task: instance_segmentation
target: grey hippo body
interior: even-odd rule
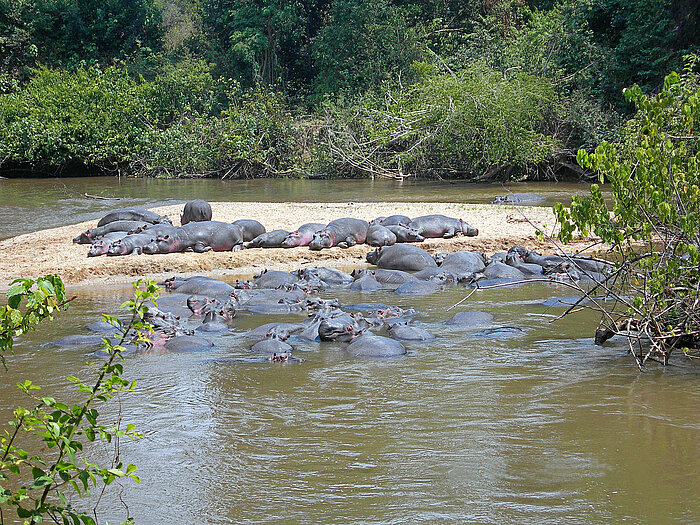
[[[374,247],[387,246],[394,245],[397,241],[397,237],[391,230],[380,224],[373,224],[368,227],[366,239],[367,244]]]
[[[195,222],[212,221],[212,210],[209,203],[200,199],[196,199],[186,203],[183,211],[180,216],[181,224],[182,226],[191,222]]]
[[[262,234],[266,233],[266,228],[259,222],[255,220],[249,219],[241,219],[234,221],[232,223],[240,228],[243,236],[243,241],[246,242],[251,241]]]
[[[298,229],[289,233],[287,237],[281,242],[281,247],[285,248],[289,248],[301,246],[308,246],[313,239],[315,233],[325,228],[325,225],[320,223],[306,223],[298,228]]]
[[[91,244],[92,242],[109,233],[120,232],[129,233],[147,227],[152,224],[144,221],[121,220],[111,222],[99,227],[89,229],[73,239],[73,243],[80,244]]]
[[[332,221],[323,229],[315,233],[312,240],[309,244],[309,248],[313,250],[319,250],[336,246],[345,248],[364,243],[366,239],[368,227],[367,221],[351,218],[343,218]]]
[[[261,234],[245,244],[245,248],[281,248],[283,241],[289,236],[289,231],[279,229]]]
[[[347,350],[350,355],[357,357],[380,358],[398,357],[406,354],[406,351],[402,344],[393,339],[375,335],[371,333],[365,333],[352,341]]]
[[[174,230],[171,234],[159,237],[153,242],[144,247],[144,253],[174,253],[192,250],[198,253],[209,251],[230,251],[242,244],[243,236],[239,227],[235,225],[217,221],[206,221],[202,222],[192,222]]]
[[[465,222],[461,219],[457,219],[437,214],[414,218],[409,224],[409,226],[415,228],[422,237],[429,238],[450,238],[457,235],[474,236],[478,236],[478,230]]]
[[[100,227],[112,222],[125,220],[130,221],[148,222],[153,224],[162,223],[172,224],[169,218],[165,217],[144,209],[138,208],[124,208],[122,209],[114,210],[106,215],[98,222],[97,226]]]
[[[378,248],[374,251],[367,254],[366,259],[370,264],[374,264],[381,269],[387,269],[407,271],[418,271],[432,267],[437,267],[437,263],[429,253],[418,247],[405,244],[397,244],[392,246]]]

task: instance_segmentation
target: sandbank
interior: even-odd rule
[[[87,229],[96,225],[96,220],[32,233],[0,241],[0,288],[5,289],[10,281],[16,278],[36,278],[49,273],[59,273],[67,284],[76,285],[98,283],[127,283],[143,276],[158,279],[175,274],[243,275],[256,273],[265,268],[286,271],[309,266],[329,266],[344,268],[367,266],[364,256],[374,248],[363,244],[347,249],[335,248],[316,252],[304,247],[288,249],[252,249],[230,252],[184,253],[161,255],[144,255],[87,257],[89,245],[73,245],[72,239]],[[477,250],[490,254],[517,245],[550,253],[554,249],[550,243],[537,241],[535,225],[549,231],[556,222],[551,209],[542,207],[518,207],[453,203],[398,203],[394,202],[358,203],[296,203],[212,202],[213,219],[228,222],[243,218],[259,220],[268,230],[279,229],[293,230],[303,223],[312,222],[326,223],[337,218],[350,217],[370,220],[376,217],[400,214],[412,217],[437,213],[461,218],[479,230],[478,237],[458,237],[451,239],[429,239],[419,245],[431,253]],[[159,214],[166,215],[178,226],[182,205],[151,208]]]

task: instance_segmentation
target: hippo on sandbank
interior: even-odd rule
[[[120,256],[132,254],[141,254],[144,247],[156,239],[151,235],[146,233],[141,233],[137,234],[129,234],[111,243],[106,254],[109,256]]]
[[[323,229],[315,233],[312,240],[309,244],[309,248],[313,250],[319,250],[336,246],[343,248],[347,248],[355,245],[364,243],[367,235],[368,225],[367,221],[350,218],[343,218],[332,221]]]
[[[114,221],[97,228],[90,228],[73,239],[73,243],[80,244],[90,244],[94,241],[104,236],[109,233],[120,232],[127,233],[136,231],[140,228],[149,226],[150,224],[143,221],[125,221]]]
[[[281,243],[281,247],[286,248],[290,248],[300,246],[308,246],[313,239],[315,233],[325,228],[326,225],[318,223],[306,223],[298,228],[297,230],[290,232],[286,238]]]
[[[181,225],[185,225],[191,222],[197,222],[212,221],[212,210],[209,203],[201,199],[197,199],[188,202],[185,204],[184,209],[180,216]]]
[[[240,228],[243,236],[243,241],[247,242],[251,241],[261,235],[266,233],[266,228],[259,222],[255,220],[249,219],[241,219],[231,222]]]
[[[478,236],[478,230],[465,222],[461,219],[457,219],[438,214],[415,217],[409,224],[409,226],[415,228],[422,237],[429,238],[451,238],[457,235],[474,236]]]
[[[259,235],[248,242],[243,247],[247,249],[254,248],[278,248],[283,247],[282,244],[289,234],[286,230],[279,229],[268,232]]]
[[[416,228],[401,224],[396,225],[392,224],[382,225],[396,236],[396,242],[402,243],[411,242],[422,242],[426,239],[420,234]]]
[[[397,241],[397,237],[391,230],[380,224],[373,224],[368,227],[366,238],[366,243],[371,246],[376,247],[394,245]]]
[[[126,208],[115,210],[107,214],[98,222],[97,227],[102,227],[109,223],[117,221],[134,221],[145,222],[155,224],[161,223],[172,224],[171,220],[168,218],[157,214],[148,210],[133,207],[135,208]]]
[[[243,236],[239,227],[235,225],[217,221],[206,221],[202,222],[192,222],[174,229],[172,233],[159,237],[153,242],[144,247],[144,253],[152,254],[161,253],[176,253],[191,250],[197,253],[212,251],[220,252],[233,250],[241,246],[243,241]]]

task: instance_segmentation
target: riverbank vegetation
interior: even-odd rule
[[[644,93],[660,89],[666,72],[682,68],[684,55],[699,49],[698,5],[680,0],[656,2],[609,0],[602,1],[472,0],[467,2],[342,0],[288,3],[265,0],[115,0],[108,2],[68,0],[0,0],[0,173],[46,175],[78,171],[160,176],[359,176],[461,178],[472,180],[550,179],[567,176],[590,177],[574,160],[579,147],[590,151],[604,140],[618,140],[633,107],[620,98],[622,88],[637,84]]]
[[[673,73],[666,77],[662,91],[656,95],[645,95],[639,87],[625,90],[625,98],[634,104],[637,112],[624,129],[621,141],[614,144],[603,141],[592,153],[578,152],[581,165],[596,171],[611,184],[612,210],[608,207],[597,184],[593,184],[589,197],[573,196],[570,209],[558,204],[554,209],[561,223],[560,239],[568,243],[576,230],[586,236],[591,231],[607,245],[618,264],[605,283],[590,292],[589,296],[603,293],[610,300],[603,304],[593,301],[603,314],[595,341],[601,343],[617,334],[627,336],[630,351],[641,368],[648,359],[659,360],[666,364],[673,351],[681,350],[694,359],[700,357],[700,317],[697,310],[700,300],[700,153],[697,131],[700,126],[700,81],[691,62],[683,75]]]
[[[134,439],[140,437],[133,424],[123,424],[118,413],[114,424],[103,424],[105,403],[121,394],[133,391],[135,383],[123,377],[123,353],[128,346],[148,342],[146,335],[151,328],[144,319],[148,303],[157,301],[159,288],[154,281],[139,280],[134,285],[134,297],[122,305],[129,313],[128,323],[109,315],[103,315],[103,320],[115,328],[114,338],[104,338],[102,348],[105,358],[101,364],[89,363],[94,377],[85,381],[79,377],[69,376],[65,380],[75,386],[77,402],[63,401],[43,394],[41,387],[26,379],[17,385],[31,405],[27,408],[19,406],[14,409],[14,416],[0,436],[0,522],[14,519],[3,512],[12,509],[23,523],[40,523],[45,521],[91,525],[98,523],[98,507],[107,488],[113,483],[128,479],[139,482],[135,465],[122,463],[119,444],[122,438]],[[66,298],[63,280],[53,273],[36,280],[20,279],[13,281],[7,295],[7,304],[0,308],[0,355],[4,366],[8,355],[13,353],[14,340],[67,308],[71,300]],[[83,449],[96,440],[114,448],[106,463],[94,461],[95,453]],[[92,490],[94,506],[89,511],[81,507],[80,498],[91,495]],[[126,520],[121,523],[133,523],[125,504]]]

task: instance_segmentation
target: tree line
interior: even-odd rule
[[[578,148],[592,149],[603,140],[616,140],[633,107],[621,96],[623,88],[636,84],[645,92],[658,91],[668,71],[682,69],[684,55],[700,50],[698,5],[690,0],[464,0],[296,0],[0,0],[0,171],[10,174],[86,170],[162,176],[263,176],[278,175],[454,177],[485,180],[586,176],[574,159]]]

